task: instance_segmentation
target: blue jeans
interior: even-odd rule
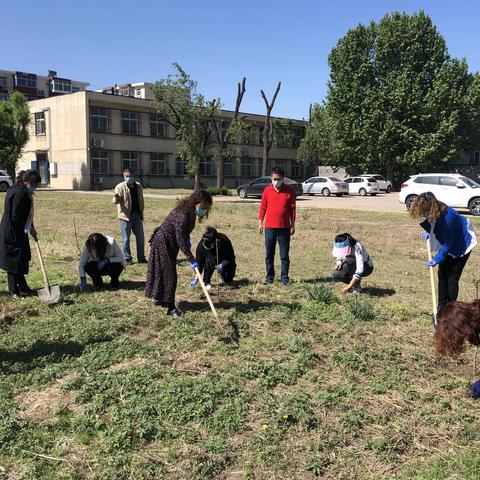
[[[272,281],[274,280],[275,274],[274,264],[275,252],[277,240],[280,248],[281,268],[281,281],[289,281],[289,275],[288,277],[290,262],[289,258],[290,238],[290,228],[265,228],[265,234],[266,258],[266,279]]]
[[[143,222],[139,213],[136,212],[131,214],[130,221],[120,220],[121,233],[122,239],[122,247],[126,262],[127,261],[131,261],[132,258],[130,246],[130,239],[132,230],[136,239],[137,253],[137,257],[139,261],[145,260],[144,245],[144,237]]]

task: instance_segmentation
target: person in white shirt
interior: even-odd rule
[[[111,279],[110,286],[117,289],[120,286],[119,277],[125,267],[125,259],[122,251],[114,238],[106,236],[100,233],[92,233],[88,238],[83,248],[80,258],[79,266],[80,282],[81,289],[85,291],[87,287],[86,274],[90,276],[95,287],[99,288],[103,287],[103,276],[109,276]]]
[[[333,279],[347,284],[342,290],[343,293],[349,293],[360,294],[361,279],[370,275],[374,271],[373,263],[365,247],[348,233],[343,233],[335,237],[334,245],[332,254],[336,259],[336,267],[332,274]]]

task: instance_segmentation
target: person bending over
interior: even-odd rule
[[[196,249],[196,259],[198,263],[199,272],[204,272],[203,279],[207,289],[211,289],[211,279],[214,272],[218,271],[220,276],[225,284],[231,283],[235,277],[236,269],[235,253],[230,239],[224,234],[220,233],[213,227],[207,227]],[[194,278],[190,284],[192,288],[197,285],[198,279]]]
[[[111,287],[116,288],[120,287],[119,277],[125,267],[125,259],[123,254],[115,239],[104,235],[100,233],[92,233],[88,238],[83,248],[80,258],[79,268],[81,289],[85,291],[87,287],[86,274],[90,276],[95,287],[99,288],[103,287],[103,276],[109,276],[111,280],[110,283]]]
[[[374,271],[373,263],[365,247],[348,233],[343,233],[335,237],[334,245],[332,254],[336,259],[336,267],[332,274],[332,278],[337,281],[341,281],[347,284],[342,290],[343,293],[348,293],[359,294],[361,291],[361,279],[370,275]]]

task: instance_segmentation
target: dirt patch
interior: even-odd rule
[[[17,416],[19,419],[28,418],[40,421],[47,420],[53,416],[55,410],[60,407],[66,407],[74,411],[80,411],[82,407],[75,403],[75,396],[74,392],[67,391],[63,391],[61,387],[73,376],[67,376],[55,382],[41,391],[35,390],[29,390],[18,395],[15,399],[21,408]]]
[[[112,365],[103,371],[114,372],[126,369],[133,368],[145,365],[147,361],[143,358],[139,357],[135,357],[135,358],[126,359],[116,364]]]

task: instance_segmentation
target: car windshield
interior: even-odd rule
[[[465,177],[463,176],[458,178],[461,180],[469,186],[469,187],[474,188],[480,188],[480,184],[473,180],[467,177]]]
[[[329,177],[330,180],[334,182],[341,182],[341,180],[335,177]]]

